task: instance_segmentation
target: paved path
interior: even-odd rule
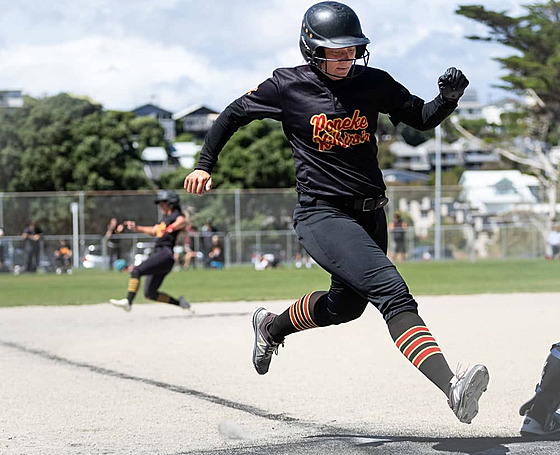
[[[431,454],[558,454],[560,441],[527,441],[519,437],[518,406],[531,395],[550,345],[560,339],[557,316],[560,294],[514,294],[419,298],[421,313],[439,342],[451,365],[485,363],[491,374],[489,389],[481,401],[481,412],[471,425],[460,424],[447,406],[445,397],[397,352],[381,318],[372,307],[359,320],[340,326],[313,330],[290,336],[265,377],[255,374],[251,362],[252,341],[251,314],[260,302],[198,304],[194,315],[164,304],[136,305],[130,314],[105,304],[89,306],[4,308],[0,310],[0,453],[10,455],[111,454]],[[271,311],[283,311],[290,301],[266,302]]]

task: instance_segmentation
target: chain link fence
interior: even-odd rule
[[[21,234],[32,219],[44,232],[40,247],[40,270],[50,271],[55,269],[54,252],[62,239],[73,249],[72,267],[110,268],[109,257],[104,236],[110,219],[115,216],[119,221],[134,220],[140,225],[154,225],[161,219],[153,191],[120,191],[114,192],[4,193],[0,193],[0,223],[5,235],[0,238],[0,270],[9,271],[25,270],[26,252]],[[261,254],[274,254],[282,263],[293,263],[305,255],[292,228],[292,212],[298,196],[293,189],[281,190],[215,190],[201,197],[179,191],[183,208],[195,229],[190,234],[191,266],[204,266],[206,262],[205,234],[199,229],[210,219],[225,253],[225,266],[248,264]],[[461,187],[443,187],[441,195],[441,260],[472,260],[494,258],[533,258],[545,256],[547,247],[542,228],[529,217],[510,212],[508,217],[498,216],[482,216],[461,199]],[[385,208],[389,222],[396,211],[405,218],[406,260],[434,260],[435,219],[434,192],[432,187],[395,187],[388,188],[389,205]],[[146,236],[126,232],[118,236],[120,256],[127,265],[137,263],[148,255],[155,239]],[[181,235],[176,249],[177,257],[181,263],[189,250],[184,243],[185,235]],[[389,256],[392,252],[392,243],[390,239]]]

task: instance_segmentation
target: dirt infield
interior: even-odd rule
[[[0,454],[65,454],[318,453],[486,453],[558,453],[558,441],[525,441],[519,437],[518,406],[532,394],[550,345],[560,339],[556,316],[560,294],[493,295],[420,297],[420,311],[452,366],[485,363],[490,371],[490,388],[481,401],[481,412],[471,425],[460,424],[447,406],[445,397],[403,358],[393,345],[383,320],[372,307],[359,320],[339,326],[308,331],[290,336],[265,377],[255,374],[251,363],[252,341],[251,314],[260,302],[198,304],[194,315],[164,304],[136,305],[130,314],[105,304],[75,307],[21,307],[0,309]],[[282,311],[292,302],[276,301],[263,304],[272,311]]]

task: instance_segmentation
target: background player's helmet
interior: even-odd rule
[[[155,203],[156,204],[163,201],[167,202],[170,206],[177,206],[180,204],[180,200],[178,194],[173,190],[158,190],[156,198]]]
[[[304,58],[308,63],[321,69],[321,63],[325,61],[324,47],[335,49],[356,46],[356,55],[354,65],[357,59],[362,59],[365,67],[369,59],[369,53],[365,47],[371,42],[362,32],[359,19],[353,10],[344,4],[332,1],[326,1],[314,5],[308,9],[303,18],[300,36],[300,49]],[[347,77],[353,77],[358,75],[352,70]]]

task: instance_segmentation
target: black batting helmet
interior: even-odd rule
[[[163,201],[167,202],[169,205],[173,206],[177,206],[180,204],[180,200],[178,194],[173,190],[158,190],[156,197],[155,204],[157,204]]]
[[[321,69],[320,63],[326,60],[323,48],[331,48],[336,49],[356,46],[356,56],[354,63],[358,59],[363,59],[365,68],[369,58],[369,53],[365,47],[371,42],[362,32],[359,19],[354,11],[346,5],[333,1],[326,1],[314,5],[308,9],[304,16],[300,36],[300,49],[305,61]]]

